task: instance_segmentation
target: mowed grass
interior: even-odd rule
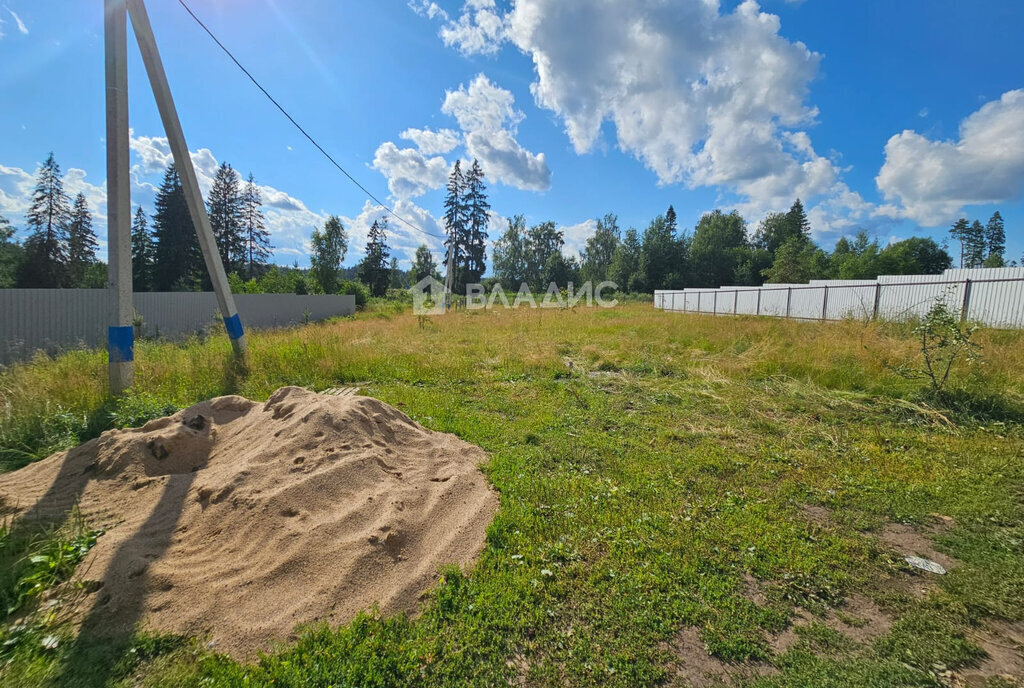
[[[141,634],[116,647],[97,646],[66,631],[56,649],[22,642],[1,661],[0,684],[7,686],[94,685],[139,686],[683,686],[695,681],[693,649],[737,671],[723,680],[760,686],[943,686],[985,660],[978,636],[991,623],[1020,624],[1024,613],[1024,333],[982,330],[984,364],[957,375],[952,393],[937,401],[886,367],[915,356],[915,343],[907,325],[826,323],[672,314],[634,303],[613,309],[459,312],[420,325],[412,314],[379,315],[251,335],[247,365],[232,364],[227,339],[137,345],[135,393],[117,403],[106,399],[104,353],[77,352],[12,368],[0,376],[0,459],[8,470],[115,425],[129,425],[212,396],[234,393],[261,400],[285,384],[321,389],[353,382],[434,430],[452,432],[483,447],[491,457],[484,470],[500,495],[501,509],[488,531],[487,546],[472,571],[447,570],[416,617],[383,618],[371,609],[344,628],[310,627],[297,642],[246,666],[211,652],[201,640]],[[772,645],[799,608],[823,618],[855,594],[876,600],[895,623],[878,637],[852,641],[819,624],[800,629],[796,643],[781,651]],[[945,576],[915,573],[877,535],[889,523],[916,524],[925,532],[939,521],[953,524],[931,538],[936,548],[962,562]],[[811,506],[828,509],[827,521],[807,516]]]

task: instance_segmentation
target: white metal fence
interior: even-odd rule
[[[848,318],[901,320],[925,315],[938,300],[942,299],[965,320],[1001,328],[1024,328],[1024,268],[992,268],[988,269],[951,269],[940,275],[882,276],[874,280],[818,280],[805,284],[771,284],[758,287],[726,287],[712,289],[657,290],[654,294],[654,306],[662,310],[728,315],[757,315],[820,320],[839,320]]]
[[[0,289],[0,365],[26,359],[39,349],[51,354],[67,349],[105,347],[107,327],[110,323],[110,295],[106,289]],[[223,329],[215,295],[211,292],[177,292],[173,293],[135,293],[134,298],[135,309],[142,322],[136,336],[183,337],[212,328]],[[355,313],[355,296],[346,295],[239,294],[235,298],[243,325],[246,329],[280,327]]]

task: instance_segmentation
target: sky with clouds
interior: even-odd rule
[[[884,242],[916,235],[945,239],[948,225],[961,214],[984,221],[998,208],[1007,220],[1009,258],[1024,254],[1024,57],[1016,45],[1024,4],[992,1],[914,0],[904,3],[753,0],[386,0],[364,3],[318,0],[192,0],[193,9],[267,88],[349,172],[413,226],[391,220],[393,250],[405,265],[422,242],[441,254],[443,188],[453,161],[479,159],[487,175],[495,238],[508,215],[524,214],[531,223],[552,220],[564,227],[568,250],[577,253],[600,215],[615,211],[623,227],[643,227],[672,203],[686,228],[713,208],[738,209],[750,224],[803,198],[817,239],[825,247],[863,228]],[[360,259],[369,224],[386,213],[332,167],[233,66],[174,0],[147,2],[202,188],[208,189],[217,165],[224,160],[261,184],[277,263],[308,265],[309,234],[331,213],[341,216],[352,237],[348,265]],[[0,8],[0,212],[21,228],[39,162],[52,150],[64,170],[68,192],[86,194],[105,250],[105,189],[102,2],[46,4],[11,0]],[[170,154],[141,63],[130,42],[133,203],[149,209]]]

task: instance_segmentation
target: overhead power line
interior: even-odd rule
[[[445,239],[445,236],[432,233],[414,224],[397,213],[388,205],[381,201],[338,163],[289,113],[239,61],[232,53],[200,19],[184,0],[178,0],[179,3],[199,26],[204,30],[217,45],[263,94],[291,123],[324,157],[367,196],[399,221],[414,230],[435,238]]]

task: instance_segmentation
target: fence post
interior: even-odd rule
[[[717,298],[718,292],[717,289],[714,293],[713,302],[713,314],[717,315]]]
[[[738,290],[734,290],[734,309],[733,314],[736,315],[738,311]]]
[[[760,314],[761,297],[762,291],[762,287],[757,287],[757,300],[756,311],[755,315],[759,316]]]
[[[701,305],[701,300],[702,292],[698,291],[698,306],[697,311],[698,313],[702,312]]]
[[[822,310],[822,314],[821,318],[824,322],[827,318],[827,313],[828,297],[829,289],[828,285],[824,285],[823,303]]]
[[[961,323],[966,322],[970,305],[970,299],[972,287],[972,280],[968,278],[964,282],[964,292],[960,319]]]
[[[787,295],[786,318],[790,318],[791,309],[791,305],[792,287],[787,287]]]
[[[877,320],[879,313],[880,298],[881,292],[881,283],[876,281],[876,285],[874,302],[873,309],[872,320]]]

